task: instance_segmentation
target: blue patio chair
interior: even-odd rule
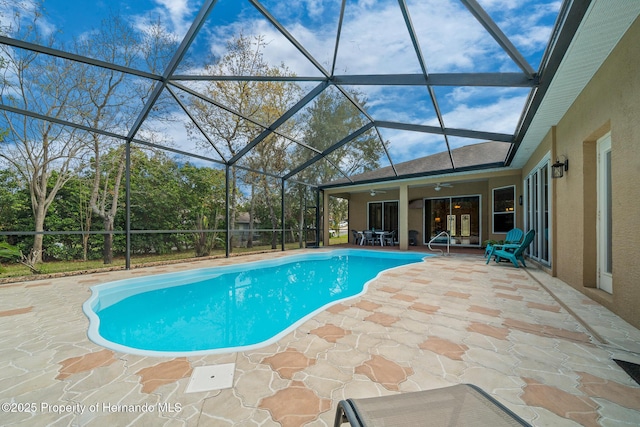
[[[520,228],[514,228],[508,232],[506,236],[503,244],[519,244],[522,240],[524,233]],[[486,257],[490,254],[493,244],[489,243],[486,248],[484,257]]]
[[[532,229],[527,232],[522,242],[518,245],[514,244],[496,245],[492,245],[492,250],[487,259],[486,264],[488,264],[492,256],[495,256],[495,261],[499,262],[503,259],[511,261],[517,269],[519,266],[518,261],[522,262],[523,266],[526,267],[524,256],[524,252],[532,242],[535,235],[535,230]]]

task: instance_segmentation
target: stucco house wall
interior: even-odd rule
[[[550,131],[522,172],[524,177],[546,152],[552,151],[552,162],[556,156],[565,155],[570,161],[570,169],[563,178],[552,180],[554,237],[553,274],[576,289],[590,296],[635,326],[640,328],[640,263],[637,258],[640,253],[640,201],[637,181],[640,176],[640,65],[640,20],[636,20],[632,26],[567,112]],[[612,211],[613,295],[596,289],[597,271],[596,209],[597,205],[596,166],[596,141],[611,131],[612,161]]]

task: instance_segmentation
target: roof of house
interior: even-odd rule
[[[451,150],[451,158],[448,152],[443,152],[415,159],[401,163],[395,165],[396,174],[391,166],[381,168],[354,175],[349,178],[343,178],[323,184],[321,188],[333,187],[375,181],[393,180],[405,178],[433,175],[447,172],[452,170],[452,158],[457,172],[468,168],[479,169],[483,165],[487,167],[502,167],[511,145],[510,143],[488,141],[472,145],[465,146]]]

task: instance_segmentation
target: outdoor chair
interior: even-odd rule
[[[519,244],[522,240],[524,233],[520,228],[514,228],[508,232],[506,236],[503,244]],[[486,257],[490,254],[493,244],[488,243],[486,247],[485,254],[484,256]]]
[[[364,243],[367,244],[375,245],[375,240],[376,236],[374,234],[371,230],[365,230],[363,233],[363,235]]]
[[[394,246],[398,243],[397,240],[397,230],[394,230],[390,232],[383,235],[384,243],[385,245]]]
[[[518,261],[522,262],[523,266],[526,267],[524,256],[524,252],[529,246],[535,236],[535,230],[532,229],[527,232],[523,240],[520,244],[493,245],[490,253],[485,264],[488,264],[492,256],[494,256],[497,263],[504,259],[511,261],[517,269],[519,266]]]
[[[414,246],[416,246],[418,242],[418,231],[416,230],[409,230],[409,245]]]
[[[466,384],[459,384],[437,389],[361,399],[348,399],[339,402],[336,412],[334,427],[338,427],[343,423],[349,422],[352,427],[361,426],[392,426],[396,427],[435,426],[490,426],[494,427],[507,426],[530,426],[526,422],[477,386]]]
[[[353,241],[355,245],[358,245],[360,243],[359,241],[362,235],[356,230],[351,230],[353,237]]]

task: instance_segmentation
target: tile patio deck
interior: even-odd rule
[[[86,336],[88,321],[81,308],[93,285],[118,279],[288,255],[276,253],[0,285],[0,425],[103,426],[107,425],[200,426],[332,426],[337,401],[349,397],[369,397],[441,387],[458,383],[476,383],[525,420],[536,426],[640,426],[640,387],[611,358],[640,363],[640,332],[585,296],[535,268],[517,269],[505,264],[486,263],[480,255],[464,255],[430,258],[425,263],[406,266],[380,275],[363,296],[339,303],[314,317],[276,343],[253,351],[183,358],[158,358],[117,353],[93,344]],[[193,367],[235,362],[234,388],[210,392],[184,393]]]

